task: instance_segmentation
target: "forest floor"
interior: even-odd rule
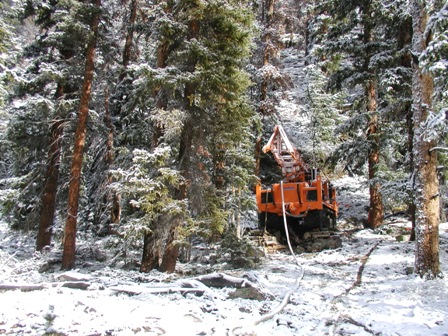
[[[176,272],[171,275],[155,271],[145,274],[123,268],[124,264],[117,261],[111,268],[112,251],[107,250],[104,239],[91,242],[81,242],[83,258],[78,261],[79,268],[68,273],[60,271],[57,264],[44,268],[51,260],[48,255],[34,253],[34,234],[20,234],[9,230],[7,223],[0,221],[0,285],[5,290],[0,290],[0,334],[15,335],[255,335],[448,335],[448,277],[425,281],[412,273],[415,245],[407,240],[410,224],[403,218],[391,218],[377,232],[350,224],[342,219],[340,235],[343,243],[341,248],[314,253],[297,254],[297,263],[288,251],[267,254],[254,269],[232,269],[221,265],[209,266],[198,262],[178,263]],[[264,295],[247,299],[233,287],[208,287],[204,290],[187,292],[176,290],[154,293],[153,288],[179,288],[180,280],[184,283],[196,278],[204,269],[204,273],[214,272],[247,279]],[[440,259],[444,274],[448,273],[448,223],[440,224]],[[260,322],[262,316],[276,310],[287,293],[292,290],[292,294],[283,309],[267,321]],[[341,206],[349,209],[360,205],[359,200],[350,202],[341,199]],[[210,253],[210,249],[197,249],[195,253]],[[345,218],[349,217],[350,211],[345,209]]]

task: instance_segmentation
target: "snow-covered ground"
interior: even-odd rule
[[[342,231],[343,248],[315,253],[305,253],[297,256],[300,267],[296,265],[293,257],[286,251],[267,255],[256,269],[225,271],[230,275],[250,278],[266,295],[263,300],[232,298],[233,288],[211,288],[203,295],[173,293],[151,294],[143,290],[155,286],[170,285],[184,277],[188,269],[201,267],[194,264],[178,264],[178,273],[170,275],[154,272],[148,274],[105,267],[101,269],[101,263],[93,262],[87,267],[76,270],[76,275],[85,274],[85,282],[90,285],[86,290],[63,287],[63,272],[55,268],[53,272],[38,273],[45,257],[33,253],[34,239],[33,235],[21,236],[8,230],[5,222],[0,224],[0,284],[41,284],[43,289],[30,291],[10,290],[0,291],[0,334],[21,335],[253,335],[448,335],[448,278],[426,281],[410,273],[414,258],[414,244],[408,241],[398,242],[395,236],[407,231],[399,223],[386,224],[377,234],[369,229]],[[440,257],[443,271],[447,274],[448,224],[440,225]],[[255,321],[278,306],[285,295],[290,289],[295,289],[284,309],[270,320],[254,325]],[[119,293],[112,289],[118,286],[140,289],[142,293],[134,295]],[[295,282],[302,268],[304,275],[298,286]],[[360,264],[367,257],[364,269],[360,273]]]

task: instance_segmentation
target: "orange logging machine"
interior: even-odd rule
[[[291,144],[284,130],[281,125],[277,125],[267,144],[263,148],[264,153],[271,152],[282,171],[283,181],[274,184],[267,188],[263,188],[259,183],[256,188],[256,199],[258,208],[260,229],[265,229],[272,234],[279,231],[284,233],[283,217],[286,216],[289,233],[293,233],[296,239],[299,240],[312,237],[314,233],[318,236],[336,229],[336,219],[338,215],[338,205],[336,199],[336,191],[329,180],[322,178],[319,170],[308,166],[297,149]]]

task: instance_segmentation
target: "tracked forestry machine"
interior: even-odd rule
[[[303,159],[300,153],[290,142],[284,130],[281,125],[277,125],[267,144],[263,148],[264,153],[271,152],[281,169],[283,178],[280,183],[276,183],[265,189],[259,183],[256,188],[256,198],[259,215],[259,228],[274,234],[279,232],[285,235],[284,217],[286,219],[289,235],[292,235],[294,241],[298,242],[312,238],[329,236],[336,228],[336,220],[338,213],[338,205],[336,199],[336,190],[327,179],[322,178],[318,169],[309,167]]]

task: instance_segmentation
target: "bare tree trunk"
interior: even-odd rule
[[[123,57],[122,62],[123,70],[127,68],[130,62],[131,57],[132,43],[133,36],[135,29],[135,24],[137,13],[137,0],[132,0],[131,7],[131,12],[129,20],[128,31],[127,35],[126,36],[125,46],[123,52]],[[123,80],[125,73],[125,71],[122,71],[121,75],[119,76],[123,76],[118,80]]]
[[[177,223],[171,226],[169,232],[162,261],[159,269],[161,272],[174,273],[176,264],[179,253],[179,247],[176,243],[177,233],[177,228],[181,223]],[[174,219],[174,221],[179,221],[179,219]]]
[[[406,103],[405,109],[404,110],[406,114],[407,136],[407,147],[409,155],[409,171],[412,173],[414,170],[413,145],[414,130],[413,125],[413,115],[410,103]],[[411,45],[412,41],[412,18],[409,17],[403,20],[400,25],[399,29],[399,33],[397,38],[398,46],[399,50],[407,49]],[[410,238],[411,241],[415,241],[415,213],[416,209],[413,198],[411,198],[408,203],[408,207],[407,212],[411,219],[412,227]],[[401,66],[411,69],[412,67],[412,56],[409,49],[401,58]]]
[[[41,251],[45,246],[49,246],[51,244],[52,232],[52,226],[54,221],[56,204],[56,198],[58,185],[61,143],[63,131],[63,121],[59,119],[54,121],[51,127],[51,140],[48,156],[47,168],[45,178],[45,183],[41,203],[42,201],[42,206],[40,214],[39,227],[36,242],[36,250]],[[59,83],[56,94],[56,99],[60,99],[63,95],[63,86]]]
[[[431,32],[426,32],[428,17],[428,4],[424,1],[412,0],[411,5],[411,10],[413,21],[413,33],[412,46],[413,54],[418,56],[413,61],[413,105],[414,139],[413,144],[415,169],[414,167],[415,182],[414,189],[416,210],[416,225],[415,229],[416,237],[415,271],[422,277],[433,279],[440,275],[439,246],[439,186],[437,172],[437,153],[431,149],[436,146],[436,140],[428,139],[425,125],[432,106],[433,80],[428,72],[423,72],[418,63],[418,57],[427,47],[431,39]]]
[[[179,248],[176,244],[177,231],[179,226],[182,225],[182,218],[174,218],[170,223],[169,234],[166,242],[160,270],[168,272],[174,272],[179,252]],[[191,130],[191,122],[186,120],[182,133],[182,137],[179,152],[178,160],[180,169],[183,177],[188,181],[190,177],[190,169],[191,162],[190,158],[191,154],[192,137]],[[181,185],[177,193],[177,199],[181,200],[187,197],[187,185]],[[186,93],[193,92],[193,87],[190,85],[186,85]]]
[[[143,249],[141,266],[140,267],[140,272],[146,273],[154,269],[159,269],[160,249],[160,245],[161,239],[153,232],[149,232],[144,235]]]
[[[373,229],[380,226],[383,223],[384,215],[381,192],[379,183],[375,180],[380,158],[380,146],[379,119],[377,109],[377,85],[376,74],[370,67],[371,54],[368,53],[364,61],[364,70],[371,75],[366,86],[366,94],[367,104],[366,109],[370,116],[367,132],[367,141],[369,142],[368,163],[369,186],[370,202],[368,217],[368,226]],[[366,1],[363,6],[362,22],[364,31],[363,42],[365,47],[374,41],[372,22],[372,11],[370,2]]]
[[[382,225],[384,218],[383,206],[379,183],[375,181],[377,169],[380,159],[380,153],[378,121],[376,90],[376,82],[372,79],[368,85],[367,91],[368,103],[367,110],[372,113],[368,130],[367,137],[370,144],[368,159],[369,186],[370,202],[368,217],[368,226],[373,229],[374,229]]]
[[[67,215],[64,234],[64,246],[62,260],[62,269],[73,269],[75,262],[76,236],[77,228],[77,221],[79,202],[79,194],[84,150],[85,144],[87,120],[89,109],[89,104],[92,85],[94,72],[94,60],[97,36],[100,16],[101,0],[92,0],[92,3],[95,7],[92,17],[91,26],[92,34],[89,40],[87,47],[85,70],[84,78],[81,93],[77,127],[75,133],[75,138],[68,194]]]
[[[58,188],[60,161],[61,144],[62,140],[64,123],[63,120],[64,117],[56,113],[56,118],[51,126],[50,134],[50,141],[48,155],[46,172],[43,192],[41,200],[42,204],[39,221],[39,227],[36,242],[36,250],[40,251],[46,246],[51,245],[52,233],[52,227],[54,222],[56,207],[56,199]],[[69,95],[76,91],[73,86],[58,83],[55,94],[56,105],[60,100],[64,99],[64,95]],[[72,49],[66,49],[62,47],[59,51],[66,61],[75,55]]]
[[[414,132],[413,119],[412,110],[410,107],[406,115],[407,120],[408,136],[408,152],[410,156],[409,163],[410,172],[414,172],[414,163],[413,144]],[[416,237],[415,232],[416,214],[416,210],[415,201],[411,196],[408,203],[408,207],[407,211],[411,218],[411,228],[410,241],[415,241]],[[413,179],[413,173],[411,177]]]
[[[272,24],[275,5],[275,0],[264,0],[262,7],[263,11],[262,16],[263,20],[265,20],[265,29],[264,35],[262,39],[264,47],[263,52],[263,66],[269,65],[271,61],[273,51],[272,48],[272,36],[270,30],[272,28]],[[260,111],[262,115],[270,114],[270,110],[265,103],[268,97],[269,78],[265,76],[262,80],[260,87]]]
[[[107,146],[105,161],[109,170],[114,161],[114,148],[113,144],[114,140],[114,129],[110,112],[109,105],[109,93],[106,87],[105,98],[105,113],[104,120],[105,124],[109,131],[108,136],[106,143],[106,148]],[[119,223],[121,216],[121,206],[120,201],[121,197],[119,193],[114,190],[107,191],[107,197],[106,203],[111,204],[110,221],[107,230],[109,234],[111,231],[111,224]],[[109,171],[107,178],[108,185],[112,185],[113,179],[112,175]]]

